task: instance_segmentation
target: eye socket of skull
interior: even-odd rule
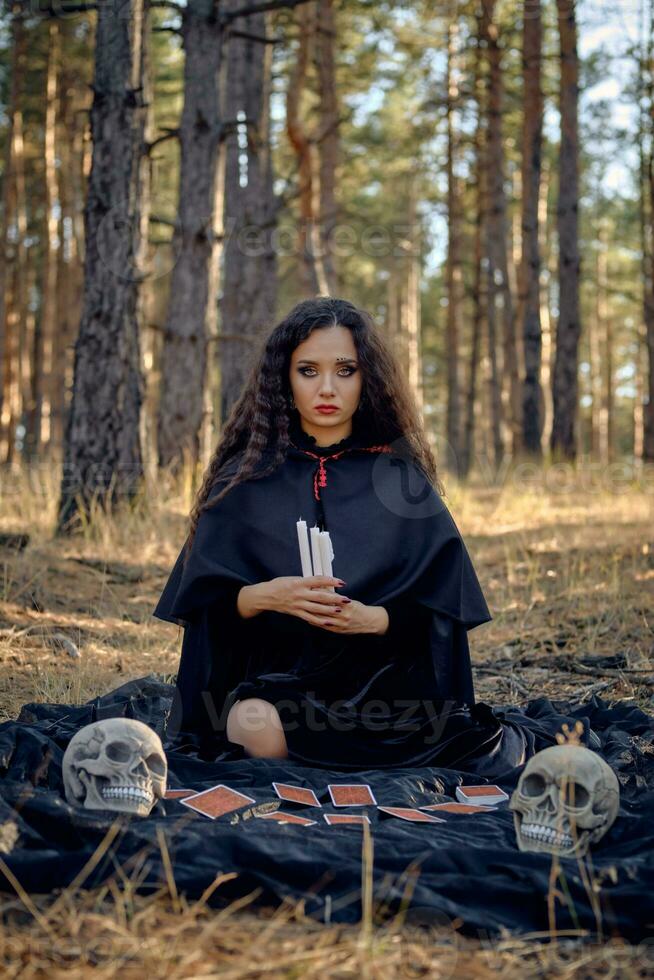
[[[166,762],[160,755],[153,753],[148,756],[145,761],[149,771],[159,777],[163,777],[166,773]]]
[[[540,797],[545,793],[547,784],[544,777],[539,773],[530,773],[525,776],[522,783],[521,790],[522,795],[529,797]]]
[[[122,763],[128,762],[133,753],[133,748],[129,743],[120,741],[111,741],[106,747],[105,752],[108,759],[113,762]]]
[[[579,783],[570,779],[565,779],[562,784],[561,790],[564,803],[568,809],[576,809],[581,810],[587,807],[590,799],[590,795],[587,789]]]

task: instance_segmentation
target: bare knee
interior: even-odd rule
[[[242,745],[250,755],[262,757],[281,758],[287,757],[288,751],[283,728],[279,714],[275,706],[266,700],[258,698],[246,698],[235,703],[228,714],[226,726],[226,734],[229,741]]]

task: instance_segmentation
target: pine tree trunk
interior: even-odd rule
[[[286,103],[286,123],[289,140],[297,159],[299,191],[299,213],[298,246],[300,265],[300,288],[303,295],[309,297],[319,294],[328,295],[329,285],[325,268],[320,229],[320,165],[317,147],[307,130],[302,111],[302,96],[307,84],[308,70],[315,44],[317,25],[317,0],[312,0],[297,9],[296,17],[299,28],[299,41],[294,65],[289,79]]]
[[[27,35],[22,5],[14,4],[12,11],[11,29],[12,51],[12,63],[8,137],[6,155],[6,169],[3,184],[3,233],[2,266],[4,283],[0,321],[0,336],[3,349],[1,433],[4,446],[4,461],[12,465],[17,455],[17,431],[29,393],[25,388],[27,297],[27,271],[28,259],[26,246],[27,224],[25,188],[25,171],[23,125],[21,102],[24,90],[27,48]],[[8,237],[10,219],[16,226],[15,246],[11,244]]]
[[[219,185],[222,111],[220,87],[224,34],[217,16],[217,0],[191,0],[184,9],[182,30],[185,55],[184,82],[184,103],[180,125],[181,154],[177,219],[172,245],[175,262],[171,276],[170,295],[162,348],[157,442],[160,465],[177,469],[185,458],[195,465],[199,454],[199,437],[203,415],[207,360],[207,322],[216,306],[215,269],[216,257],[215,230],[217,189]]]
[[[486,306],[486,357],[490,439],[493,450],[493,460],[496,468],[500,465],[504,456],[504,442],[502,432],[502,386],[498,353],[496,309],[498,286],[496,279],[497,247],[497,213],[493,193],[497,193],[497,186],[493,187],[490,174],[497,161],[497,126],[491,106],[493,83],[490,76],[487,81],[485,97],[486,122],[485,129],[485,145],[486,151],[485,164],[486,178],[485,187],[486,197],[485,218],[486,288],[485,292]],[[494,0],[482,7],[478,28],[480,45],[488,47],[490,43],[489,36],[492,26],[488,19],[492,16]]]
[[[559,245],[558,277],[559,281],[559,312],[556,336],[556,352],[553,379],[553,401],[554,413],[551,440],[553,454],[572,459],[577,455],[578,380],[578,352],[581,329],[579,306],[579,288],[580,262],[578,239],[578,76],[577,37],[574,0],[557,0],[560,47],[560,100],[561,134],[559,161],[558,233]]]
[[[424,398],[422,375],[421,308],[420,295],[421,259],[421,229],[418,217],[415,181],[413,174],[409,178],[405,202],[407,220],[400,225],[407,230],[403,240],[394,250],[396,254],[391,257],[387,287],[387,306],[386,329],[390,343],[413,392],[417,405],[422,409]]]
[[[484,133],[483,120],[484,116],[483,85],[481,70],[481,51],[478,37],[476,46],[474,83],[477,106],[477,116],[474,141],[476,202],[474,240],[473,279],[473,304],[472,329],[466,398],[465,428],[460,470],[462,477],[467,477],[471,470],[474,450],[475,434],[475,419],[477,404],[477,381],[479,372],[483,321],[483,311],[485,307],[484,287],[483,254],[486,203],[485,178],[485,160],[486,150],[483,139]]]
[[[418,410],[422,413],[424,405],[421,320],[421,297],[420,288],[422,264],[422,232],[418,216],[415,179],[412,179],[409,186],[408,225],[410,232],[410,242],[407,263],[407,288],[406,323],[408,354],[408,379]]]
[[[319,107],[320,117],[318,140],[320,201],[319,229],[324,272],[329,294],[340,295],[341,282],[337,274],[332,248],[332,232],[337,224],[338,216],[336,198],[336,174],[340,156],[339,115],[336,84],[334,51],[336,42],[336,26],[333,0],[317,0],[317,27],[315,49],[315,61],[319,85],[320,103]]]
[[[525,372],[522,399],[523,448],[532,455],[540,456],[543,425],[543,398],[541,386],[542,346],[542,334],[540,314],[539,190],[541,175],[541,156],[543,113],[543,99],[541,85],[541,57],[542,35],[540,0],[525,0],[523,11],[523,84],[524,92],[522,170],[522,248],[520,270],[520,318],[524,347]]]
[[[65,437],[64,467],[58,518],[58,531],[71,530],[79,513],[88,515],[93,497],[103,506],[134,495],[141,485],[142,469],[140,422],[143,385],[140,369],[137,296],[140,273],[134,240],[140,221],[139,179],[146,109],[143,101],[141,53],[148,42],[148,13],[141,0],[131,0],[119,18],[112,7],[100,5],[97,14],[95,66],[91,115],[93,150],[85,214],[84,294],[82,316],[76,345],[72,402]]]
[[[393,262],[389,270],[386,293],[387,293],[386,305],[387,309],[386,324],[386,331],[392,343],[395,343],[395,338],[399,335],[401,318],[400,299],[400,290],[399,277],[396,263]]]
[[[507,403],[512,452],[516,454],[520,450],[522,408],[514,309],[509,276],[507,214],[506,196],[504,186],[504,141],[502,124],[504,88],[497,24],[493,22],[496,0],[482,0],[482,35],[485,39],[489,66],[488,87],[488,174],[489,188],[488,227],[489,291],[488,295],[489,317],[494,332],[496,309],[501,308],[503,351],[502,377],[508,386]]]
[[[613,363],[614,359],[612,329],[608,300],[608,275],[607,234],[605,222],[601,217],[598,229],[597,254],[596,311],[597,315],[596,328],[600,345],[599,423],[598,440],[599,457],[603,463],[608,463],[613,459],[614,439],[614,396]]]
[[[157,464],[156,426],[157,414],[153,407],[156,394],[156,381],[155,372],[151,370],[154,360],[151,355],[152,351],[153,331],[149,327],[154,319],[152,311],[158,271],[155,253],[151,247],[150,242],[154,162],[153,154],[155,102],[153,71],[151,64],[151,44],[143,45],[140,54],[140,74],[142,90],[141,97],[144,109],[142,124],[142,151],[139,161],[139,170],[137,179],[138,197],[138,227],[135,246],[135,263],[139,273],[139,287],[136,299],[136,315],[140,333],[139,352],[143,383],[142,401],[140,425],[142,458],[144,470],[152,480],[156,478]]]
[[[61,239],[58,181],[56,167],[56,129],[58,94],[58,81],[60,46],[58,22],[54,18],[49,22],[48,61],[46,74],[44,148],[45,205],[44,210],[44,244],[41,311],[36,323],[31,370],[31,398],[28,416],[25,455],[32,460],[41,454],[44,441],[49,440],[51,413],[50,388],[46,389],[46,383],[52,380],[52,356],[55,333],[57,329],[57,291],[58,243]],[[43,431],[47,418],[47,432]]]
[[[654,54],[653,50],[654,14],[654,2],[649,2],[649,29],[644,54],[645,65],[640,64],[640,78],[647,78],[646,91],[642,93],[641,103],[642,109],[639,122],[640,172],[640,215],[641,261],[643,277],[643,335],[647,367],[644,378],[644,387],[646,394],[642,412],[642,460],[649,462],[654,462]],[[646,131],[649,136],[647,154],[645,150],[645,138]]]
[[[227,54],[226,118],[240,120],[237,131],[230,132],[226,142],[225,193],[224,222],[227,234],[225,243],[219,341],[221,423],[225,422],[243,390],[261,334],[275,319],[277,295],[277,257],[274,245],[277,205],[273,189],[274,178],[270,138],[270,110],[272,45],[236,35],[230,37]],[[270,33],[270,15],[260,13],[235,20],[233,29],[258,37],[264,37]],[[232,0],[238,6],[243,0]]]
[[[600,298],[598,286],[599,278],[599,252],[596,252],[595,283],[595,303],[594,316],[590,316],[587,327],[590,375],[590,391],[591,397],[590,420],[590,450],[592,455],[599,460],[601,451],[600,440],[602,396],[603,383],[600,332],[601,313],[600,306]]]
[[[389,276],[387,288],[388,302],[387,333],[396,357],[404,373],[408,378],[409,368],[409,357],[407,319],[407,294],[408,284],[406,263],[404,258],[397,257],[393,263]]]
[[[554,359],[553,329],[551,310],[554,304],[553,288],[556,281],[556,272],[552,244],[552,222],[548,218],[548,203],[552,172],[550,167],[543,161],[542,179],[539,206],[539,222],[541,234],[540,252],[543,257],[543,264],[548,273],[546,284],[542,290],[541,307],[542,340],[543,344],[542,361],[542,385],[544,412],[543,432],[541,442],[544,453],[549,446],[553,420],[552,379]]]
[[[645,341],[647,352],[647,365],[646,384],[647,398],[644,405],[643,434],[643,459],[649,462],[654,462],[654,295],[652,295],[649,302],[648,318],[645,323]],[[654,281],[654,257],[650,274],[650,281]]]
[[[4,424],[3,419],[3,406],[8,400],[9,375],[7,369],[7,356],[10,350],[10,339],[7,329],[7,274],[10,261],[8,234],[12,201],[11,186],[13,178],[12,168],[13,132],[13,121],[18,95],[17,86],[18,74],[17,70],[18,44],[20,29],[16,14],[12,13],[11,29],[12,51],[13,59],[10,72],[9,104],[7,108],[8,125],[5,145],[2,187],[2,215],[0,245],[0,444],[3,439]]]
[[[447,402],[446,434],[450,450],[457,460],[460,454],[461,404],[459,350],[462,295],[461,243],[459,190],[454,168],[455,147],[454,114],[458,98],[458,85],[455,77],[458,25],[450,20],[447,27],[446,110],[447,148],[446,168],[447,190],[448,243],[446,273],[447,313],[446,324]]]
[[[633,429],[633,457],[636,468],[641,471],[644,455],[644,411],[646,396],[647,366],[647,353],[645,327],[644,321],[637,321],[635,342],[636,346],[634,387],[635,391],[632,419]]]
[[[72,387],[73,361],[73,347],[81,316],[83,288],[83,269],[82,258],[84,250],[83,233],[83,173],[85,113],[81,112],[80,87],[73,69],[62,63],[59,109],[59,127],[58,150],[61,160],[59,172],[59,193],[61,208],[60,227],[62,231],[61,245],[58,250],[57,291],[57,325],[53,341],[53,364],[49,387],[51,410],[51,444],[58,454],[62,451],[69,403],[69,393]],[[64,21],[61,25],[63,50],[72,32],[70,21]]]

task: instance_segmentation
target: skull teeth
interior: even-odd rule
[[[110,786],[102,788],[101,792],[103,799],[107,800],[116,799],[128,799],[149,804],[153,799],[153,793],[149,790],[131,786]]]
[[[542,824],[530,823],[523,823],[520,829],[522,836],[530,840],[535,840],[557,846],[573,847],[573,838],[568,834]]]

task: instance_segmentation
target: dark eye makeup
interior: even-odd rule
[[[298,372],[306,376],[305,372],[310,371],[314,371],[315,369],[309,366],[306,366],[298,368]],[[357,368],[352,366],[343,366],[345,367],[339,370],[344,370],[348,372],[348,376],[356,372]]]

